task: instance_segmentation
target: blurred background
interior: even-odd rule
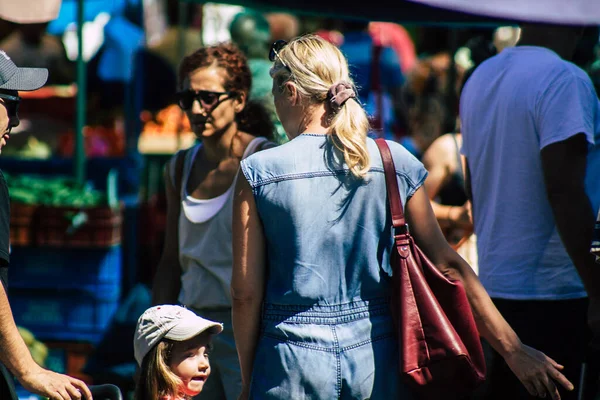
[[[457,12],[397,5],[386,21],[332,17],[331,7],[320,12],[313,2],[310,14],[281,9],[282,2],[262,1],[258,7],[182,1],[174,0],[64,0],[55,2],[59,13],[45,22],[34,22],[0,15],[0,46],[18,66],[49,68],[49,83],[40,90],[24,94],[19,111],[21,123],[0,155],[0,168],[6,175],[11,197],[11,259],[9,296],[16,320],[37,361],[51,369],[72,375],[94,384],[115,383],[130,397],[135,369],[131,337],[137,318],[150,304],[149,288],[162,250],[166,212],[162,173],[165,163],[177,150],[191,147],[196,140],[182,111],[174,104],[179,60],[201,46],[232,40],[247,54],[254,78],[251,97],[265,102],[277,127],[280,144],[287,140],[271,104],[268,52],[271,42],[313,32],[338,46],[347,57],[363,103],[372,118],[373,134],[400,142],[420,159],[434,140],[443,134],[459,131],[458,101],[465,72],[489,55],[515,45],[519,36],[518,23],[509,19],[474,16]],[[591,31],[576,60],[600,89],[600,49],[597,29]],[[35,397],[20,391],[22,399]]]

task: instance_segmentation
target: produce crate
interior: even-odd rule
[[[11,207],[11,246],[43,246],[81,248],[102,248],[119,245],[122,239],[123,206],[113,209],[107,206],[86,208],[38,205],[31,205],[15,203]]]
[[[122,246],[115,246],[104,249],[73,249],[65,250],[57,248],[12,247],[11,256],[11,263],[14,267],[9,268],[9,287],[17,289],[29,289],[33,291],[40,289],[83,290],[93,295],[105,292],[108,286],[112,285],[115,291],[120,290],[122,279]]]
[[[15,321],[18,325],[28,329],[40,340],[84,341],[93,343],[97,343],[102,337],[118,307],[120,290],[115,291],[113,285],[107,285],[106,293],[91,294],[83,290],[37,289],[24,289],[9,287],[9,296]]]
[[[123,206],[115,210],[107,206],[90,208],[60,207],[40,206],[36,212],[35,244],[39,246],[74,247],[83,247],[87,248],[116,246],[121,243],[122,213]]]
[[[121,243],[121,233],[124,204],[117,199],[117,189],[118,171],[114,169],[107,174],[105,191],[96,190],[91,183],[80,185],[70,177],[33,175],[6,175],[12,205],[11,227],[14,231],[12,245],[29,245],[78,248],[93,248],[114,246]]]
[[[10,242],[12,246],[29,246],[33,244],[33,231],[32,227],[34,219],[34,215],[38,206],[18,203],[11,204],[10,217]]]
[[[94,343],[100,340],[108,326],[118,306],[121,295],[122,277],[122,252],[121,245],[102,249],[65,249],[46,247],[13,247],[11,254],[11,267],[9,271],[9,296],[15,319],[18,325],[28,329],[40,340],[84,341]]]

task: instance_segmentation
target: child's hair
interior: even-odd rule
[[[135,392],[135,400],[156,400],[163,396],[171,396],[174,400],[179,393],[179,389],[181,385],[181,380],[169,367],[169,362],[174,343],[168,340],[164,340],[160,342],[145,356],[141,366],[138,383]]]
[[[183,307],[175,305],[160,305],[149,308],[139,317],[134,336],[134,356],[140,368],[135,394],[135,400],[157,400],[161,397],[168,396],[174,399],[182,396],[180,392],[182,381],[169,367],[175,342],[185,341],[202,334],[219,334],[223,329],[222,324],[199,317],[192,311]]]
[[[302,97],[307,100],[309,104],[323,104],[329,100],[328,94],[333,85],[344,82],[350,86],[354,86],[350,77],[347,60],[337,47],[316,35],[307,35],[295,39],[290,42],[278,52],[279,56],[276,60],[271,74],[280,88],[288,81],[294,83]],[[343,153],[345,162],[353,175],[359,178],[364,178],[370,168],[370,157],[367,147],[366,141],[369,125],[366,113],[355,96],[336,109],[330,111],[330,132],[333,136],[333,142],[339,150]],[[357,95],[355,88],[353,96]],[[290,68],[285,68],[284,63]]]

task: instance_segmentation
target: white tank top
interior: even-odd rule
[[[236,184],[237,176],[227,191],[221,195],[211,199],[202,200],[193,198],[186,191],[187,183],[193,163],[202,145],[198,144],[186,153],[183,166],[181,188],[181,211],[178,224],[179,242],[179,259],[182,270],[181,281],[181,291],[178,299],[180,303],[195,309],[215,309],[231,307],[230,288],[232,268],[232,217],[233,191]],[[248,145],[243,155],[242,159],[254,153],[259,147],[267,142],[266,138],[260,137],[252,140]],[[175,163],[176,156],[169,165],[171,181],[175,183]]]

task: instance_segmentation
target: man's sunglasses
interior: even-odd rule
[[[236,93],[231,91],[223,92],[217,92],[201,90],[197,91],[189,90],[185,90],[177,93],[177,98],[178,104],[181,108],[181,109],[186,111],[191,109],[195,100],[198,101],[204,110],[210,111],[223,101],[233,96]]]
[[[3,93],[0,93],[0,98],[4,100],[3,104],[7,111],[7,115],[9,118],[9,123],[8,128],[9,130],[18,125],[18,110],[21,99],[19,96],[15,96]]]
[[[18,111],[18,109],[21,99],[19,96],[14,96],[3,93],[0,93],[0,99],[1,97],[4,101],[5,99],[4,104],[7,109],[8,113],[8,116],[16,116]]]
[[[283,40],[278,40],[272,44],[269,53],[269,60],[274,63],[277,58],[287,70],[291,73],[291,70],[288,65],[284,62],[279,53],[288,43],[287,41]]]

